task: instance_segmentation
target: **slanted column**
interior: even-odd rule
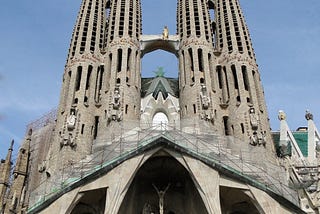
[[[305,117],[308,122],[308,155],[307,160],[308,160],[310,164],[317,164],[317,158],[319,158],[320,156],[320,135],[314,123],[313,118],[313,114],[307,110],[305,116]]]

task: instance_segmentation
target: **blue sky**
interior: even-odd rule
[[[15,152],[17,152],[17,146],[22,140],[26,131],[26,125],[58,106],[61,81],[72,32],[78,10],[80,6],[80,0],[36,0],[28,1],[3,1],[0,8],[0,124],[0,157],[4,158],[11,139],[15,139],[16,143]],[[262,78],[272,129],[279,130],[279,124],[277,117],[278,110],[283,109],[287,114],[288,122],[291,129],[306,125],[304,114],[306,109],[310,109],[314,115],[316,124],[320,127],[320,101],[319,96],[320,86],[319,82],[320,78],[320,23],[320,0],[301,1],[297,0],[272,0],[264,1],[240,0],[248,24]],[[168,25],[170,33],[175,34],[176,0],[142,0],[143,34],[161,34],[164,25]],[[177,76],[177,60],[172,54],[161,51],[158,51],[145,55],[142,61],[142,74],[150,76],[158,66],[163,66],[169,76]]]

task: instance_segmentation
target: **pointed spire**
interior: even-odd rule
[[[11,144],[9,150],[13,151],[11,150],[13,150],[14,140],[12,138]]]
[[[32,134],[32,130],[30,129],[24,141],[19,150],[19,151],[15,165],[15,169],[13,170],[13,174],[14,178],[10,187],[10,191],[8,194],[7,204],[5,208],[5,212],[3,213],[21,213],[21,211],[24,207],[24,202],[25,198],[21,196],[25,195],[26,183],[26,181],[28,173],[29,157],[30,153],[30,145]]]
[[[12,162],[11,163],[12,152],[13,150],[14,140],[12,140],[9,148],[8,151],[6,158],[4,161],[2,170],[0,176],[0,184],[3,183],[8,184],[9,182],[10,173]]]
[[[0,179],[0,210],[3,210],[3,208],[6,196],[7,190],[9,186],[10,175],[12,163],[11,160],[14,142],[14,140],[12,140],[5,160],[1,160],[1,164]]]

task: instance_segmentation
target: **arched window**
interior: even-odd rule
[[[162,112],[159,112],[155,114],[152,121],[152,125],[156,127],[156,129],[161,129],[165,128],[168,124],[168,119],[167,115]]]

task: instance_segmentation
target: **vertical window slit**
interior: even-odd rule
[[[131,52],[132,52],[131,48],[128,49],[127,64],[127,71],[130,71],[131,67],[131,58],[130,60],[131,56]]]
[[[75,90],[78,91],[80,88],[81,81],[82,71],[82,66],[78,66],[77,71],[76,82],[75,86]]]
[[[205,71],[203,69],[203,58],[202,49],[198,49],[198,59],[199,67],[199,71],[201,72]]]
[[[93,138],[96,139],[98,134],[99,122],[99,116],[95,116],[95,120],[94,131],[93,135],[94,134]]]
[[[243,79],[245,90],[247,90],[247,92],[249,87],[248,84],[248,79],[246,66],[243,65],[241,68],[242,69],[242,73]]]
[[[216,70],[218,77],[219,88],[222,89],[222,81],[223,83],[222,77],[221,66],[218,66],[217,65]]]
[[[234,85],[235,89],[239,89],[238,82],[237,74],[235,65],[232,65],[231,68],[234,80]]]
[[[93,65],[89,65],[88,70],[86,81],[86,90],[88,90],[90,86],[90,79],[93,67],[91,66]]]
[[[102,89],[103,79],[104,71],[104,67],[102,64],[100,67],[100,71],[99,84],[99,88],[97,89],[101,90]]]
[[[191,71],[194,71],[194,67],[193,58],[192,49],[190,49],[192,48],[188,49],[188,51],[190,59],[190,67]]]
[[[118,59],[117,64],[117,71],[120,72],[121,72],[122,60],[122,49],[118,49],[118,53],[117,58]]]
[[[228,81],[227,75],[227,71],[225,66],[223,67],[224,75],[225,78],[224,79],[226,80],[225,84],[226,82],[226,87],[228,99],[230,97],[230,93]]]
[[[224,116],[223,118],[223,122],[224,126],[225,134],[227,137],[229,135],[228,124],[228,118],[229,120],[228,116]]]
[[[82,124],[81,129],[81,134],[85,133],[84,132],[84,130],[85,124]]]
[[[128,112],[128,103],[125,107],[125,114],[129,113]]]

